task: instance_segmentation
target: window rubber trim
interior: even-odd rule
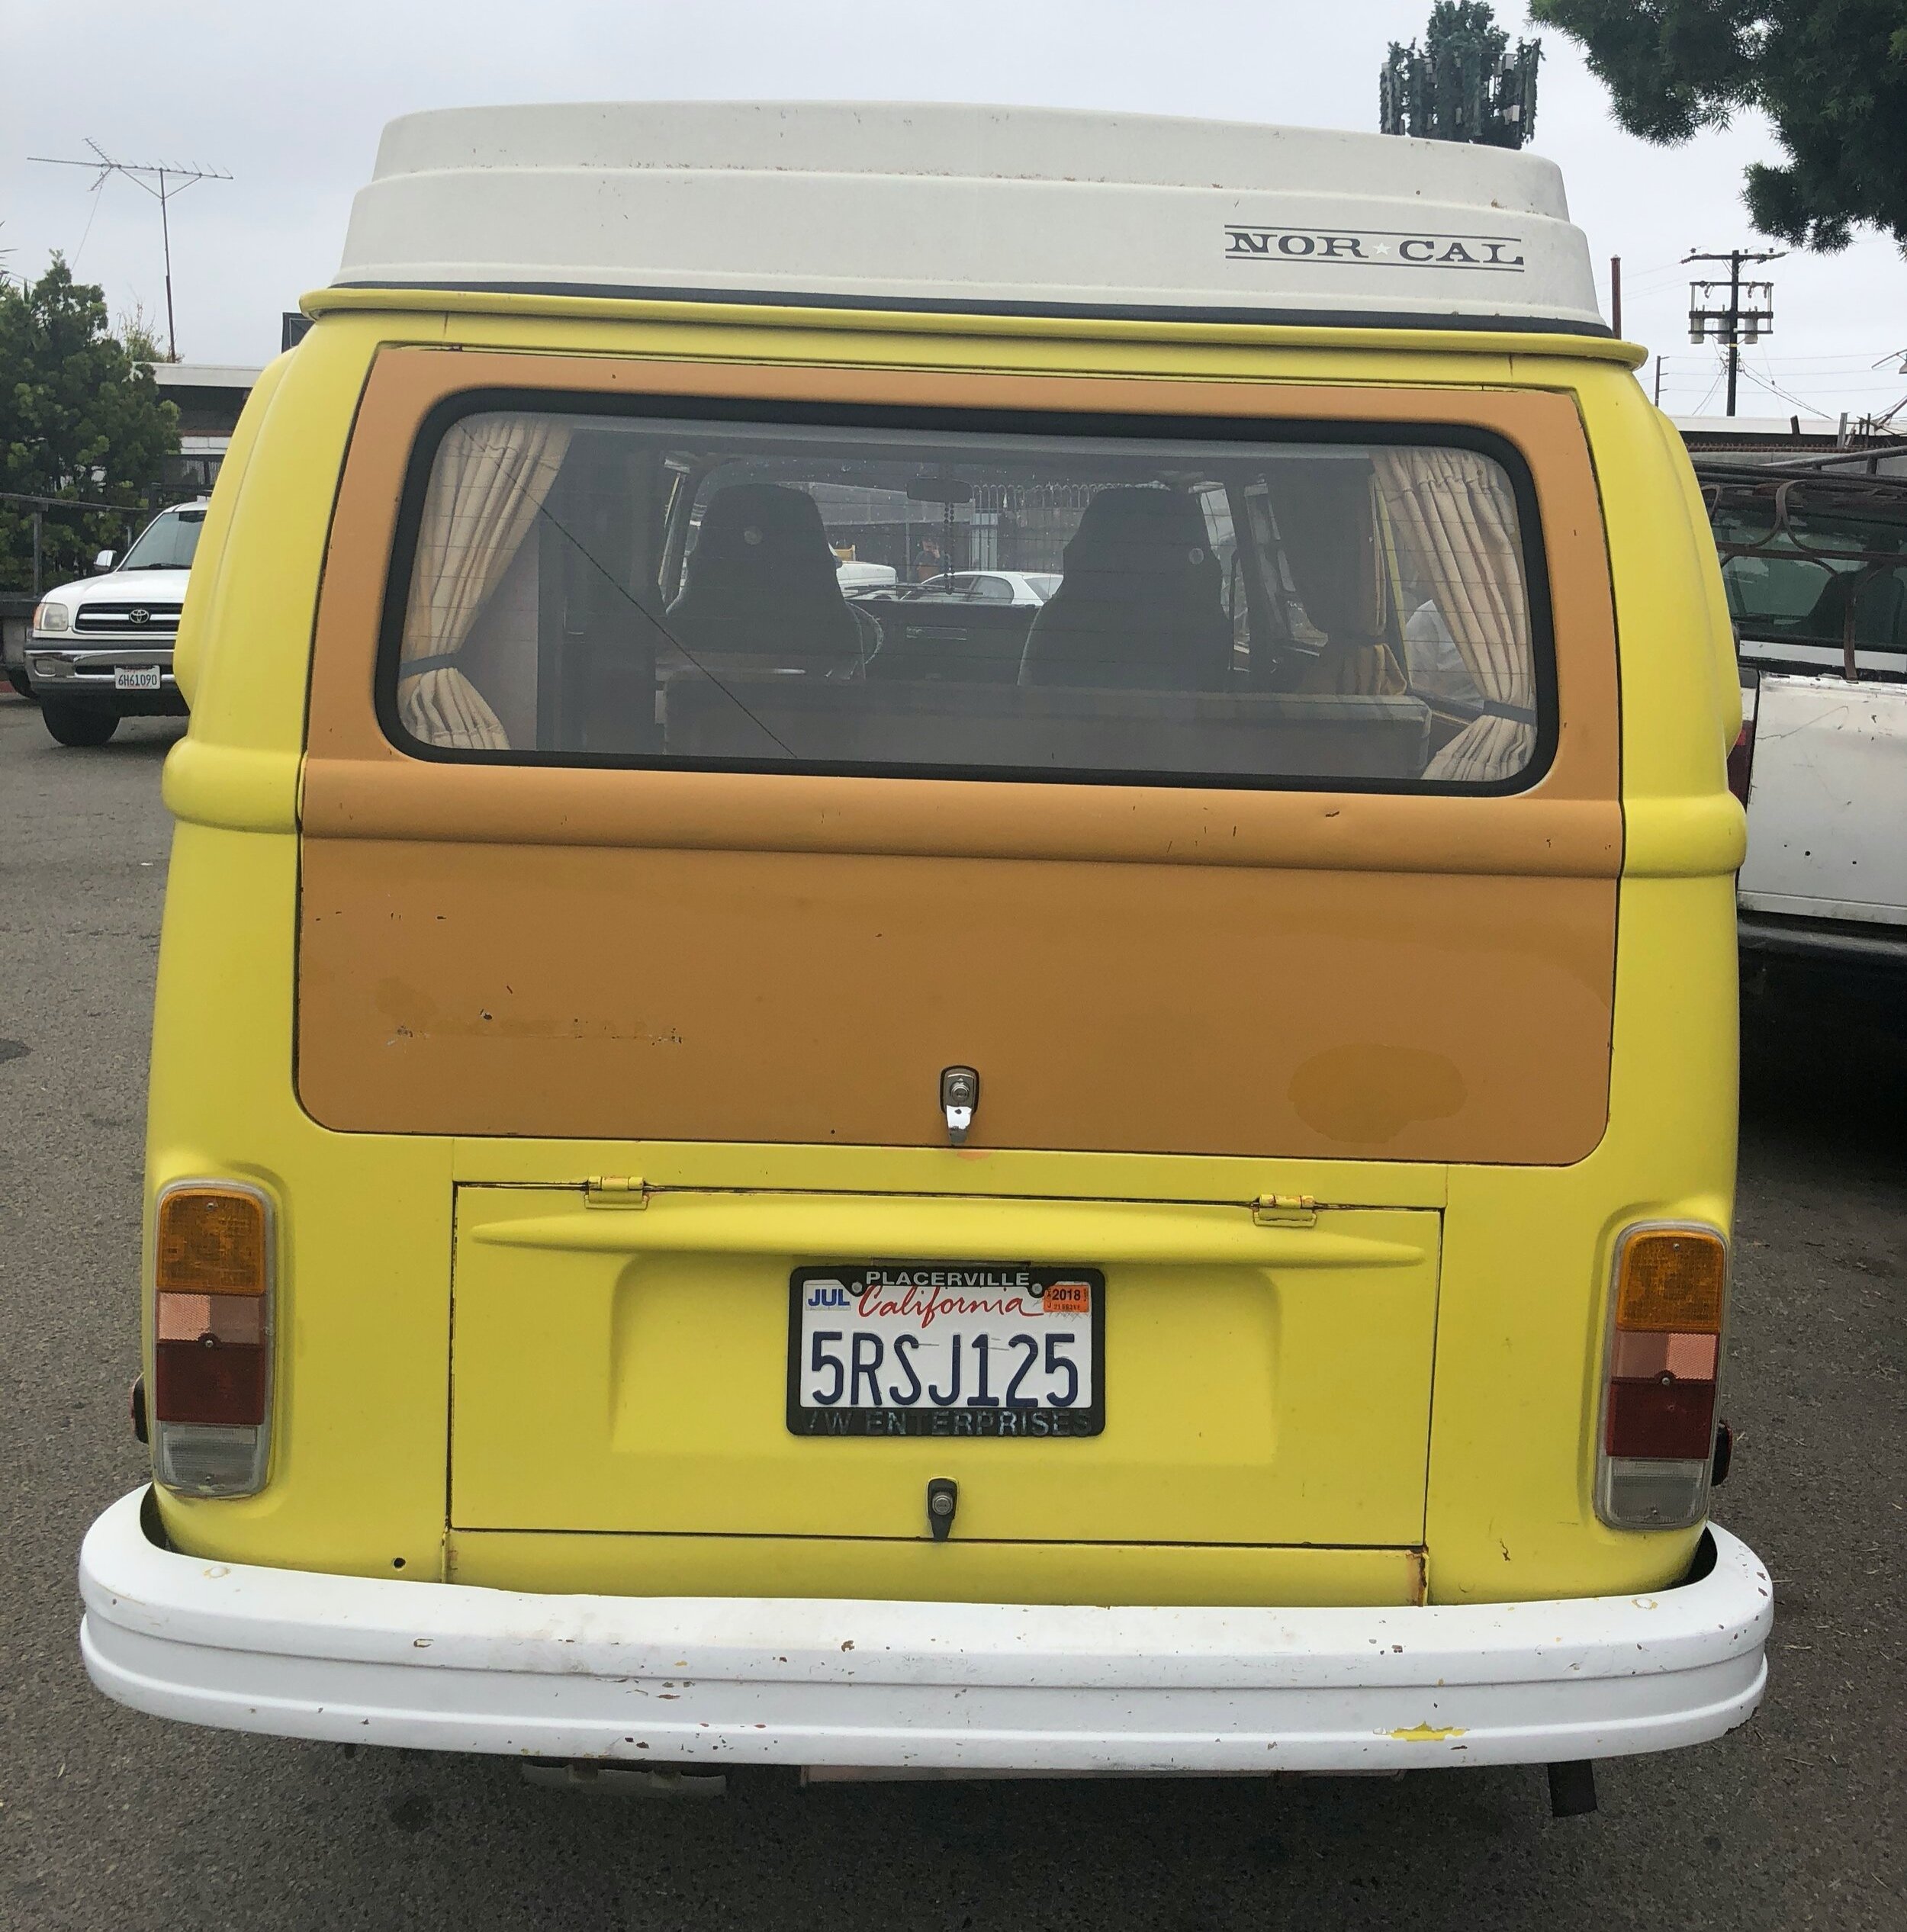
[[[382,606],[374,690],[376,718],[390,744],[418,761],[548,769],[647,770],[1114,786],[1149,789],[1249,791],[1468,797],[1513,796],[1534,789],[1553,765],[1560,735],[1550,583],[1540,512],[1528,465],[1519,448],[1498,432],[1461,422],[1401,424],[1372,419],[1186,417],[1064,411],[977,410],[551,391],[486,385],[443,397],[426,413],[413,445],[399,504]],[[1516,502],[1530,619],[1536,696],[1536,739],[1529,763],[1508,779],[1483,783],[1111,770],[670,756],[660,754],[471,749],[426,744],[404,730],[396,704],[399,656],[425,497],[438,448],[452,426],[468,416],[513,410],[545,415],[806,427],[1161,442],[1376,445],[1468,449],[1495,461],[1509,477]]]

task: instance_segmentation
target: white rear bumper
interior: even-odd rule
[[[95,1684],[117,1701],[161,1716],[253,1732],[433,1749],[630,1760],[1012,1770],[1248,1773],[1568,1761],[1687,1746],[1719,1736],[1750,1716],[1763,1689],[1773,1588],[1751,1550],[1716,1528],[1713,1567],[1698,1581],[1645,1596],[1413,1609],[1105,1608],[788,1599],[556,1596],[227,1565],[161,1550],[147,1537],[138,1491],[111,1506],[89,1530],[81,1555],[83,1656]]]

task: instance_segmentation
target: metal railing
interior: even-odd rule
[[[44,515],[50,510],[107,511],[130,519],[137,516],[143,506],[0,490],[0,502],[27,503],[34,506],[31,516],[33,564],[32,594],[37,599],[43,589],[43,540]]]

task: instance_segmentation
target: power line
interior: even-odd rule
[[[1777,367],[1786,368],[1801,364],[1843,363],[1852,370],[1871,370],[1899,360],[1903,351],[1890,351],[1876,360],[1862,352],[1852,352],[1811,355],[1786,355],[1779,358],[1764,358],[1764,362]]]
[[[1831,384],[1838,400],[1878,390],[1889,394],[1896,393],[1896,382],[1873,380],[1874,372],[1887,365],[1894,365],[1895,375],[1907,372],[1907,352],[1896,351],[1868,365],[1866,380],[1856,380],[1825,370],[1805,371],[1799,379],[1815,381]],[[1834,407],[1799,397],[1776,379],[1776,365],[1764,355],[1760,375],[1744,369],[1758,384],[1791,403],[1832,414]]]
[[[158,201],[161,219],[169,359],[175,362],[178,359],[169,243],[169,200],[201,180],[230,181],[232,175],[224,170],[170,164],[132,164],[113,159],[92,138],[85,137],[85,144],[94,151],[92,159],[27,156],[28,160],[39,164],[88,168],[97,172],[90,191],[96,194],[111,175],[121,175]],[[156,186],[146,177],[156,177]]]
[[[1741,371],[1750,381],[1768,393],[1799,408],[1815,413],[1820,410],[1821,404],[1796,395],[1777,384],[1770,378],[1757,375],[1752,368],[1745,366]]]
[[[1674,279],[1677,275],[1681,264],[1677,262],[1664,266],[1637,271],[1630,278],[1630,286],[1633,292],[1645,293],[1661,287],[1664,278]]]
[[[1711,381],[1708,387],[1695,407],[1690,413],[1698,417],[1703,413],[1722,379],[1722,372],[1719,365],[1715,376]]]
[[[90,196],[88,214],[79,243],[71,257],[71,265],[76,271],[86,246],[101,204],[101,197],[94,193]]]

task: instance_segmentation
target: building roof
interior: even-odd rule
[[[1831,472],[1893,474],[1902,470],[1907,440],[1895,432],[1822,418],[1796,415],[1787,417],[1675,417],[1671,420],[1692,455],[1712,461],[1764,466],[1771,464],[1825,464]]]
[[[1672,416],[1675,427],[1685,436],[1764,440],[1799,437],[1835,439],[1839,428],[1835,420],[1812,416]]]
[[[357,195],[336,285],[500,290],[847,305],[1516,329],[1603,333],[1584,236],[1569,221],[1559,170],[1541,157],[1497,149],[1358,133],[1118,114],[946,104],[672,102],[454,109],[409,115],[385,129],[372,182]]]
[[[161,389],[229,389],[249,392],[262,373],[262,368],[253,366],[159,362],[152,365],[155,381]]]

